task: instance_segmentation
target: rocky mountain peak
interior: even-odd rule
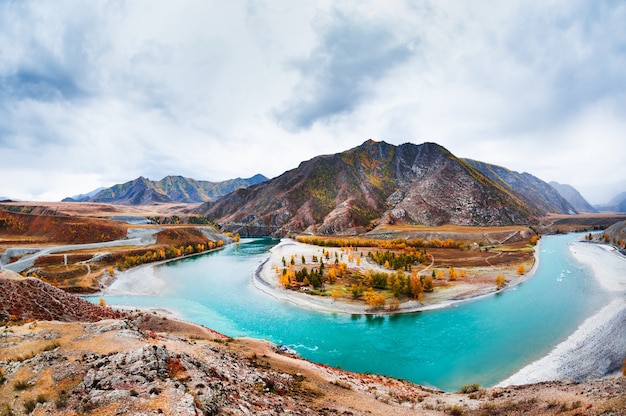
[[[355,148],[336,154],[320,156],[301,163],[297,168],[252,188],[238,190],[217,201],[205,204],[197,210],[222,224],[227,230],[238,232],[242,235],[283,235],[295,232],[305,232],[325,234],[346,234],[360,232],[385,223],[483,225],[527,224],[534,216],[550,211],[565,212],[574,209],[546,183],[532,176],[528,177],[512,172],[507,179],[491,178],[470,162],[458,158],[437,143],[428,142],[419,145],[408,143],[397,146],[381,141],[367,140]],[[514,183],[522,179],[527,192],[552,192],[556,195],[557,204],[540,205],[517,190]]]

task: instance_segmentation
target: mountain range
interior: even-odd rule
[[[527,173],[521,174],[494,165],[458,158],[441,146],[434,143],[394,145],[368,140],[360,146],[341,153],[316,157],[275,178],[247,188],[241,188],[219,199],[202,204],[195,212],[211,218],[229,231],[237,232],[244,236],[281,235],[297,232],[321,234],[352,234],[366,231],[377,225],[400,223],[432,225],[451,224],[476,226],[493,225],[527,224],[547,213],[573,214],[578,211],[549,184]]]
[[[552,180],[549,184],[579,212],[592,213],[596,213],[599,211],[591,205],[573,186],[566,184],[561,184]]]
[[[250,178],[245,179],[239,178],[218,182],[201,181],[180,176],[168,176],[158,181],[153,181],[143,177],[125,183],[102,189],[86,194],[64,199],[63,202],[98,202],[125,205],[148,205],[156,203],[196,203],[214,200],[239,188],[244,188],[268,180],[265,176],[258,174]]]
[[[598,205],[594,205],[599,211],[620,212],[626,212],[626,192],[622,192],[613,198],[606,204]]]
[[[320,234],[353,234],[365,232],[381,224],[414,224],[433,225],[450,224],[476,226],[493,225],[529,224],[548,213],[571,214],[596,211],[573,187],[553,182],[549,184],[528,173],[519,173],[506,168],[474,160],[458,158],[437,143],[391,145],[384,142],[369,140],[357,147],[334,155],[322,155],[301,163],[298,167],[270,180],[261,174],[245,179],[238,178],[220,182],[200,181],[180,176],[168,176],[157,182],[141,177],[129,182],[64,200],[65,201],[98,202],[127,205],[147,205],[161,203],[203,203],[192,211],[218,223],[227,231],[237,232],[243,236],[283,235],[302,232]]]

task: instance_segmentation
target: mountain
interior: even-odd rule
[[[578,212],[592,213],[596,213],[599,211],[591,205],[573,186],[566,184],[561,184],[552,180],[549,184],[556,189],[558,193],[570,203]]]
[[[124,205],[147,205],[157,203],[170,203],[174,202],[187,203],[193,203],[211,201],[240,188],[244,188],[268,180],[265,176],[258,174],[250,178],[245,179],[239,178],[218,182],[200,181],[180,176],[168,176],[158,181],[152,181],[144,177],[140,177],[132,181],[101,190],[94,194],[64,199],[63,202],[99,202]]]
[[[90,192],[83,194],[76,195],[71,197],[64,198],[61,202],[74,202],[83,201],[94,196],[100,192],[101,191],[105,189],[105,187],[100,187]]]
[[[263,183],[233,192],[218,200],[202,204],[196,211],[213,219],[229,231],[239,232],[242,236],[285,235],[294,232],[308,232],[320,234],[335,234],[360,232],[377,224],[400,223],[439,225],[447,223],[461,225],[494,225],[527,224],[532,217],[544,215],[548,211],[561,213],[575,211],[556,191],[543,181],[526,174],[523,186],[527,187],[533,184],[532,190],[540,195],[534,198],[523,197],[505,181],[491,179],[470,163],[456,157],[443,147],[434,143],[393,145],[369,140],[358,147],[338,154],[320,156],[301,163],[298,167]]]
[[[469,159],[463,159],[468,163],[485,175],[515,195],[523,201],[531,206],[537,207],[543,213],[560,213],[573,214],[577,213],[574,207],[552,187],[547,183],[536,177],[526,172],[522,173],[515,172],[503,167]]]
[[[594,205],[599,211],[618,212],[626,212],[626,192],[622,192],[610,200],[609,203],[601,205]]]

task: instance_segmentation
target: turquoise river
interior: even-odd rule
[[[268,256],[268,250],[278,241],[269,239],[246,240],[213,253],[172,262],[156,267],[151,281],[133,283],[142,287],[152,285],[155,276],[160,284],[156,295],[104,295],[107,304],[168,309],[183,319],[204,325],[233,337],[242,336],[265,339],[294,348],[303,358],[357,372],[384,374],[447,390],[455,390],[464,384],[478,383],[486,387],[504,379],[531,362],[545,355],[557,344],[567,338],[581,323],[604,305],[608,298],[591,273],[571,256],[567,244],[581,235],[544,236],[539,247],[539,267],[531,279],[496,295],[442,309],[412,314],[363,316],[325,313],[308,310],[274,298],[258,290],[252,283],[253,272]],[[87,299],[97,302],[100,295]]]

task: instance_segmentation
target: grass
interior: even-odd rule
[[[62,345],[58,342],[56,341],[54,342],[53,342],[44,346],[43,350],[44,352],[51,351],[61,346]]]

